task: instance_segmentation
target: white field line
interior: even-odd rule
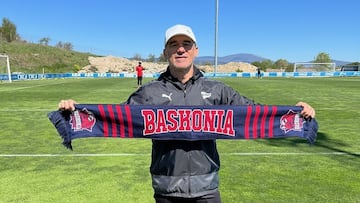
[[[349,155],[350,153],[342,152],[312,152],[314,153],[308,152],[310,153],[304,152],[278,152],[280,153],[274,152],[265,152],[263,153],[219,153],[222,155],[228,155],[247,156],[259,156],[278,155],[282,155],[289,156],[293,155],[298,156],[319,155]],[[360,152],[354,152],[356,153],[351,153],[352,155],[360,155]]]
[[[57,110],[56,107],[56,103],[54,106],[54,109],[0,109],[0,112],[48,112]]]
[[[0,154],[0,157],[113,157],[130,156],[150,156],[150,153],[117,153],[115,154]]]
[[[114,157],[135,156],[150,156],[150,153],[114,153],[112,154],[0,154],[0,157]],[[220,153],[220,155],[237,156],[291,156],[308,156],[335,155],[349,155],[349,153],[341,152],[316,152],[312,153],[302,152],[278,152],[280,153],[274,152],[265,152],[261,153]],[[354,155],[360,155],[360,152],[356,152],[350,154]]]
[[[0,88],[0,92],[2,92],[13,91],[26,89],[39,87],[48,86],[63,84],[66,82],[61,82],[59,83],[51,83],[45,84],[33,85],[21,87],[19,87],[11,89],[5,89],[1,90]]]
[[[13,91],[26,89],[38,87],[46,86],[48,85],[43,84],[41,85],[37,85],[29,86],[19,87],[11,89],[6,89],[0,90],[0,92]]]

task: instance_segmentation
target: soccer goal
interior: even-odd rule
[[[7,79],[10,83],[12,82],[11,75],[10,67],[9,56],[4,54],[0,54],[0,74],[4,73],[6,75],[7,73],[7,78],[5,80]],[[3,81],[3,79],[1,76],[1,81]]]
[[[298,63],[294,63],[294,72],[330,72],[334,72],[336,68],[336,63],[312,63],[296,62]]]

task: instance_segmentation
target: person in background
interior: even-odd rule
[[[135,69],[137,76],[137,83],[138,87],[141,87],[142,85],[143,72],[144,68],[141,63],[142,62],[139,62]]]
[[[257,77],[260,78],[261,78],[261,69],[259,68],[257,68]]]
[[[157,79],[146,84],[132,93],[124,104],[135,105],[171,105],[175,106],[184,105],[197,105],[201,106],[212,105],[255,105],[254,101],[242,95],[231,87],[219,81],[206,78],[194,64],[194,60],[199,51],[195,36],[191,28],[185,25],[174,25],[166,30],[163,53],[168,61],[168,67]],[[152,140],[152,151],[150,169],[154,194],[155,203],[220,203],[221,199],[219,189],[219,178],[220,160],[216,144],[216,140],[200,140],[196,141],[176,140]],[[301,113],[304,118],[310,118],[315,116],[315,111],[309,104],[299,101],[296,105],[304,107]],[[59,104],[60,109],[74,110],[75,100],[62,100]]]

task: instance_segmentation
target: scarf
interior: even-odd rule
[[[80,104],[75,106],[75,111],[63,111],[59,110],[48,113],[48,118],[57,130],[63,141],[63,145],[72,150],[72,140],[79,138],[97,137],[110,138],[143,138],[169,140],[198,140],[221,139],[259,139],[274,138],[297,137],[307,139],[310,144],[314,144],[316,139],[318,129],[318,125],[315,119],[304,119],[300,114],[302,107],[296,106],[257,105],[237,106],[220,105],[218,106],[171,106],[137,105],[101,104]]]

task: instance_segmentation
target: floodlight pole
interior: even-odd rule
[[[218,40],[218,0],[215,0],[216,5],[215,6],[215,42],[214,59],[214,75],[216,76],[217,71],[217,67],[218,61],[217,62],[218,56],[218,52],[217,48]]]

